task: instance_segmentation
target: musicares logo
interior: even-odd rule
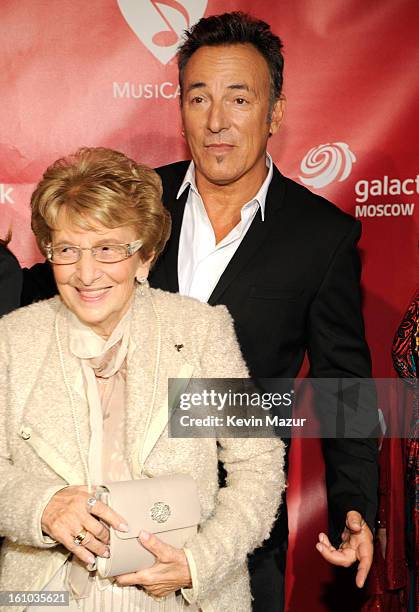
[[[130,27],[139,39],[160,62],[165,65],[175,56],[177,49],[183,35],[184,30],[187,30],[203,16],[207,6],[207,0],[117,0],[120,11]]]
[[[309,150],[301,163],[300,169],[303,175],[298,177],[306,185],[321,188],[331,183],[337,179],[340,183],[350,175],[353,163],[357,160],[354,153],[350,150],[348,144],[341,142],[322,144]]]

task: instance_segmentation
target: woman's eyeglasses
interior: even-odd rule
[[[72,264],[76,263],[81,259],[82,251],[89,251],[96,261],[103,263],[116,263],[124,260],[130,257],[142,247],[142,240],[137,240],[133,242],[124,244],[104,244],[99,246],[88,248],[83,248],[78,246],[65,244],[57,246],[48,245],[46,248],[46,253],[48,260],[52,263],[60,265],[65,264]]]

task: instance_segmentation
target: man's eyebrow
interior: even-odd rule
[[[230,85],[229,84],[228,89],[237,90],[244,90],[249,92],[251,91],[249,86],[245,83],[234,83]]]
[[[227,89],[236,90],[242,90],[250,92],[251,90],[249,86],[245,83],[231,83],[233,84],[227,86]],[[196,81],[198,82],[194,82],[189,85],[186,91],[189,92],[196,89],[199,89],[207,87],[207,83],[200,81]]]
[[[192,82],[188,87],[186,91],[188,92],[195,89],[207,87],[205,82]]]

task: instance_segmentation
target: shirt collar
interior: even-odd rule
[[[265,179],[257,193],[250,201],[244,204],[243,208],[249,204],[255,202],[257,202],[260,208],[262,221],[264,221],[265,213],[266,196],[273,176],[273,164],[271,156],[266,152],[266,165],[268,169],[268,173]],[[182,183],[175,198],[178,200],[187,187],[189,187],[198,195],[200,195],[197,188],[195,180],[195,168],[194,163],[192,160],[189,165]]]

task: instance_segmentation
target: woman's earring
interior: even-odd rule
[[[147,277],[142,276],[140,277],[136,277],[137,282],[140,284],[140,293],[143,297],[145,294],[145,288],[146,290],[149,286],[149,284],[147,278]]]

